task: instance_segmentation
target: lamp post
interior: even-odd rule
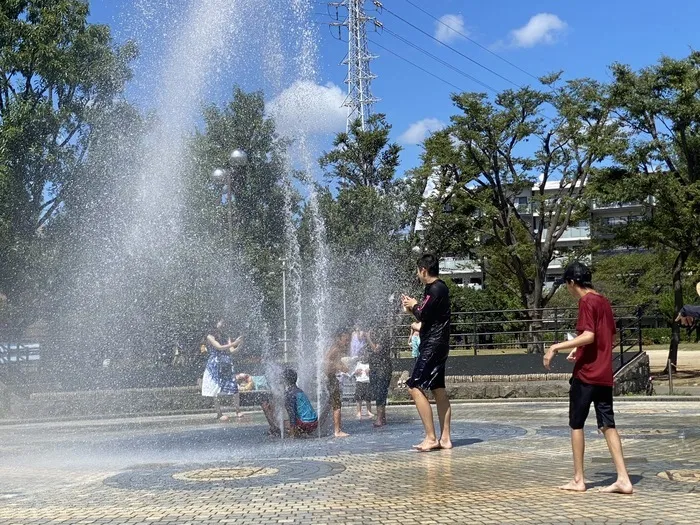
[[[212,177],[215,181],[225,181],[226,185],[228,224],[229,238],[232,243],[233,240],[233,220],[232,197],[232,170],[238,167],[243,167],[247,165],[248,161],[248,157],[244,150],[234,149],[229,156],[229,169],[225,169],[219,168],[214,170]]]
[[[288,363],[288,332],[287,315],[286,292],[286,284],[287,262],[287,258],[281,258],[280,260],[282,264],[282,277],[283,311],[283,345],[284,353],[283,355],[284,363]]]

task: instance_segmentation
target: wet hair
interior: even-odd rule
[[[425,269],[429,276],[435,277],[439,277],[439,259],[435,255],[430,253],[426,253],[419,257],[417,261],[417,267],[420,269]]]
[[[333,332],[332,337],[333,341],[336,341],[342,337],[349,335],[353,331],[344,326],[339,328],[338,328]]]
[[[294,369],[290,368],[286,368],[282,373],[282,378],[284,382],[287,386],[291,386],[296,385],[298,377],[297,373]]]

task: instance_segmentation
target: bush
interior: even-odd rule
[[[642,328],[642,339],[643,345],[655,345],[670,344],[671,340],[671,328]]]

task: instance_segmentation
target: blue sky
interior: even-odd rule
[[[411,1],[465,33],[474,40],[536,76],[563,69],[565,78],[588,77],[604,80],[609,79],[608,64],[621,61],[638,68],[654,63],[662,54],[681,58],[699,44],[697,22],[700,18],[700,2],[690,0],[660,3],[652,0],[631,0],[572,2],[549,0],[503,0],[499,2],[472,2],[453,0]],[[394,137],[404,148],[401,171],[418,165],[421,149],[418,143],[427,131],[448,122],[453,109],[449,96],[455,89],[371,44],[370,50],[380,56],[371,66],[378,78],[373,83],[374,94],[381,99],[374,109],[386,114],[393,127]],[[483,87],[422,54],[394,37],[391,32],[399,35],[497,90],[508,88],[512,85],[450,50],[385,11],[371,14],[379,18],[388,31],[369,34],[371,39],[464,90],[483,91]],[[320,135],[320,148],[327,147],[335,130],[342,129],[342,111],[336,108],[344,90],[345,69],[340,64],[348,45],[333,38],[331,31],[319,22],[330,20],[323,1],[309,0],[316,4],[313,19],[319,29],[318,89],[307,87],[311,96],[320,97],[314,123]],[[534,83],[533,79],[440,25],[404,0],[384,0],[387,9],[517,84]],[[91,21],[112,25],[117,41],[127,37],[139,7],[151,0],[115,0],[91,3]],[[235,82],[247,89],[269,89],[259,75],[250,75],[244,79],[224,73],[217,80],[218,86],[209,96],[212,102],[223,103]],[[143,80],[152,73],[144,64],[136,68],[137,77],[128,94],[144,106],[150,105],[152,91]],[[145,45],[145,55],[164,51],[152,42]],[[322,118],[326,110],[334,118]],[[278,97],[281,93],[270,93],[269,98]]]

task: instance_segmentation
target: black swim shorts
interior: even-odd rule
[[[583,429],[584,425],[589,413],[591,403],[593,403],[595,410],[598,428],[615,428],[614,414],[613,409],[613,387],[609,386],[593,385],[581,382],[578,378],[572,378],[570,382],[571,386],[569,397],[570,398],[569,409],[569,426],[573,429]]]
[[[448,346],[422,350],[419,356],[416,360],[411,377],[406,381],[406,385],[410,388],[419,388],[423,390],[432,390],[445,388],[445,368],[449,350]]]

